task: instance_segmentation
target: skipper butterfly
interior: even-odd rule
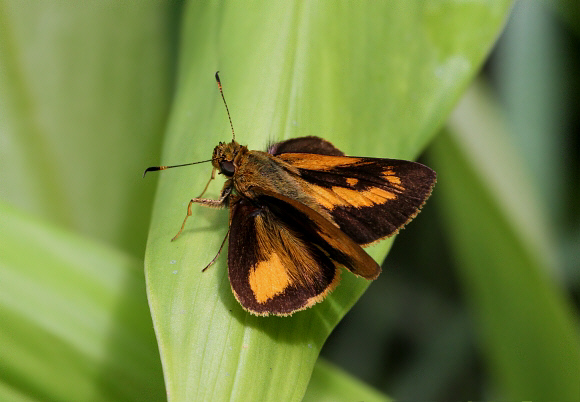
[[[231,142],[216,145],[211,160],[194,163],[211,162],[213,167],[211,176],[201,195],[188,203],[187,214],[180,230],[172,240],[176,240],[182,233],[193,204],[216,208],[230,208],[228,261],[229,279],[234,295],[244,309],[256,315],[290,315],[321,301],[338,285],[341,265],[357,276],[371,280],[376,279],[381,271],[380,266],[361,248],[395,234],[416,215],[431,193],[436,180],[435,172],[423,164],[404,160],[345,156],[343,152],[324,139],[312,136],[292,139],[270,145],[266,152],[250,150],[236,142],[231,118],[217,71],[215,77],[229,118],[233,138]],[[216,172],[225,176],[226,180],[218,200],[202,198]],[[166,169],[194,164],[149,167],[144,172]],[[226,242],[227,234],[217,255],[204,270],[214,263]]]

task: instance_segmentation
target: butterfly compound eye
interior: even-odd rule
[[[220,164],[220,172],[229,177],[233,176],[235,169],[234,165],[232,161],[221,161]]]

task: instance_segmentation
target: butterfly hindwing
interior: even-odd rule
[[[380,272],[380,268],[372,258],[335,226],[313,210],[298,202],[277,194],[266,192],[252,200],[239,198],[232,205],[229,257],[228,255],[230,283],[239,302],[247,309],[259,315],[274,314],[282,315],[306,308],[323,299],[325,295],[335,287],[339,278],[339,265],[343,265],[354,273],[369,279],[375,279]]]
[[[306,308],[320,300],[338,283],[339,272],[334,262],[319,248],[308,240],[304,233],[298,234],[299,229],[272,212],[265,199],[251,201],[240,197],[232,206],[228,260],[230,283],[237,299],[244,308],[258,315],[278,314],[283,315]]]
[[[344,153],[338,149],[330,142],[318,137],[312,136],[307,136],[305,137],[294,138],[281,142],[272,144],[268,146],[268,150],[267,152],[273,155],[277,155],[285,153],[303,153],[342,156]]]

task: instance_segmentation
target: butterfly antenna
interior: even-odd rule
[[[232,135],[234,142],[235,140],[235,135],[232,120],[230,114],[224,95],[222,88],[221,82],[219,76],[219,71],[216,71],[215,76],[216,81],[224,103],[227,113],[230,124],[232,131]]]
[[[192,165],[202,163],[210,162],[213,160],[208,160],[202,161],[183,164],[168,166],[157,166],[149,167],[144,171],[143,176],[144,178],[146,174],[146,173],[151,171],[155,171],[166,170],[166,169],[180,167]]]

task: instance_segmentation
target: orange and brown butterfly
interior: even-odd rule
[[[437,176],[434,171],[419,163],[402,160],[346,156],[328,141],[312,136],[292,139],[271,145],[266,152],[250,150],[236,142],[233,126],[217,72],[215,77],[224,102],[232,130],[233,141],[216,145],[211,160],[213,167],[211,178],[200,196],[189,201],[186,217],[174,240],[182,233],[194,203],[213,208],[230,208],[228,257],[229,279],[234,295],[244,309],[256,315],[288,315],[307,308],[324,299],[338,284],[341,266],[358,276],[371,280],[376,279],[381,271],[380,266],[361,248],[394,234],[416,216],[431,193]],[[218,200],[201,198],[217,172],[227,178]],[[187,165],[149,167],[145,172]],[[205,269],[219,257],[219,253]]]

